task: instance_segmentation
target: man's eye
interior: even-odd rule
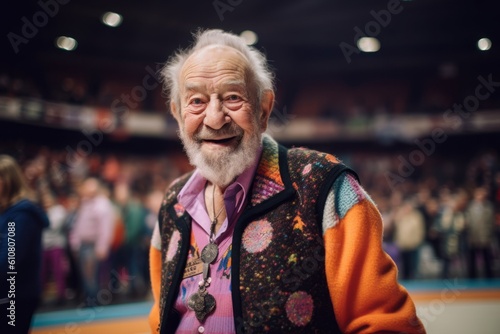
[[[191,100],[191,104],[193,104],[198,105],[203,103],[203,101],[199,98],[195,98]]]
[[[235,94],[230,94],[232,95],[228,95],[226,98],[227,101],[234,102],[241,101],[241,97],[240,96]]]

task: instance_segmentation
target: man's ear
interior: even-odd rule
[[[260,121],[262,132],[265,132],[267,128],[269,119],[274,106],[275,96],[274,92],[271,90],[265,90],[262,95],[261,98],[261,109],[262,113],[261,113],[259,121]]]

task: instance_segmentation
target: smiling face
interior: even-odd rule
[[[246,58],[241,53],[229,47],[217,45],[206,47],[196,52],[187,59],[181,71],[179,80],[180,94],[180,105],[170,104],[173,114],[179,124],[179,133],[191,163],[199,169],[202,175],[217,185],[226,186],[254,162],[261,142],[261,135],[265,131],[275,95],[270,91],[266,91],[259,101]]]

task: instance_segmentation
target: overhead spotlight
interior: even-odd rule
[[[258,39],[258,37],[256,33],[250,30],[246,30],[242,32],[241,31],[240,37],[243,38],[243,39],[247,45],[253,45],[257,43]]]
[[[379,51],[380,47],[380,43],[378,39],[371,37],[361,37],[357,42],[358,49],[364,52],[375,52]]]
[[[482,51],[486,51],[491,49],[492,43],[490,39],[486,38],[482,38],[478,40],[477,45],[478,49]]]
[[[77,46],[78,45],[77,41],[73,38],[65,36],[61,36],[56,39],[56,46],[61,49],[68,51],[70,51],[74,50]]]
[[[102,22],[106,25],[110,26],[111,27],[117,27],[122,23],[123,19],[123,18],[121,15],[114,12],[106,12],[102,17]]]

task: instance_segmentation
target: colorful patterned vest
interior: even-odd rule
[[[265,135],[263,152],[253,183],[248,206],[237,221],[232,242],[232,256],[231,279],[234,321],[237,333],[340,333],[335,317],[325,276],[324,249],[321,226],[324,203],[333,183],[339,174],[348,170],[331,155],[301,148],[286,149]],[[168,191],[159,215],[162,244],[162,272],[160,302],[160,333],[174,333],[179,319],[173,307],[182,278],[190,243],[191,219],[177,200],[177,195],[191,175],[186,175],[175,183]]]

